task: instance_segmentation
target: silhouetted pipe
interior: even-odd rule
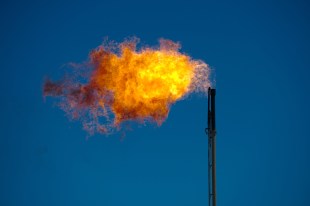
[[[214,89],[209,88],[208,93],[208,127],[206,130],[208,137],[208,163],[209,193],[209,206],[216,206],[216,144],[215,140],[216,136],[215,112],[215,98],[216,90]]]

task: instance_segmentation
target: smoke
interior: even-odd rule
[[[207,64],[200,60],[195,60],[185,54],[180,52],[181,44],[170,40],[160,39],[158,47],[143,47],[137,49],[139,38],[131,38],[121,43],[117,43],[112,41],[106,41],[100,46],[90,52],[88,62],[81,64],[71,64],[72,71],[66,75],[59,81],[45,80],[43,88],[43,96],[59,97],[58,106],[66,112],[70,118],[75,120],[80,119],[83,124],[83,128],[91,134],[97,133],[109,134],[121,129],[124,122],[131,121],[135,121],[140,123],[149,122],[154,122],[159,126],[167,119],[171,105],[177,101],[187,97],[190,93],[197,92],[206,94],[210,84],[209,78],[210,70]]]

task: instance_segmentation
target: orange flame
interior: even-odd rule
[[[161,125],[168,115],[170,107],[173,103],[183,98],[187,95],[193,92],[201,92],[206,93],[210,85],[209,76],[209,69],[207,64],[200,60],[194,60],[186,54],[179,53],[180,44],[169,40],[160,39],[160,48],[155,48],[147,47],[137,50],[136,47],[139,40],[136,37],[119,44],[111,42],[107,42],[90,53],[90,59],[84,67],[85,71],[90,73],[86,77],[87,83],[81,84],[81,77],[86,73],[79,69],[76,76],[72,75],[59,82],[53,82],[47,79],[44,85],[44,96],[59,96],[63,97],[59,105],[74,119],[82,119],[83,124],[85,129],[92,133],[96,132],[109,134],[116,128],[120,129],[121,123],[130,120],[136,120],[142,122],[147,120]]]

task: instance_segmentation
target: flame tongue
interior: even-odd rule
[[[63,109],[76,118],[81,118],[84,124],[85,129],[91,132],[96,131],[106,133],[112,132],[113,128],[119,127],[121,123],[127,120],[136,120],[141,121],[148,120],[155,121],[159,126],[167,118],[169,111],[170,105],[191,92],[196,91],[206,92],[210,84],[208,79],[209,71],[207,64],[201,61],[193,60],[188,56],[179,52],[180,45],[171,41],[160,39],[160,49],[144,48],[139,51],[136,50],[137,39],[133,39],[117,45],[119,49],[119,53],[114,51],[108,46],[101,46],[90,53],[90,64],[93,69],[87,85],[81,85],[68,80],[63,83],[54,83],[48,80],[44,86],[44,95],[61,96],[65,97],[61,105]],[[103,124],[99,122],[99,116],[104,116],[107,121]],[[110,122],[111,116],[114,116],[114,120]]]

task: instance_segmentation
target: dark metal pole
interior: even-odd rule
[[[216,90],[214,89],[209,88],[208,93],[208,127],[206,130],[206,132],[208,136],[208,174],[209,184],[209,206],[216,206],[216,140],[215,142],[216,135],[215,114],[215,98]]]

